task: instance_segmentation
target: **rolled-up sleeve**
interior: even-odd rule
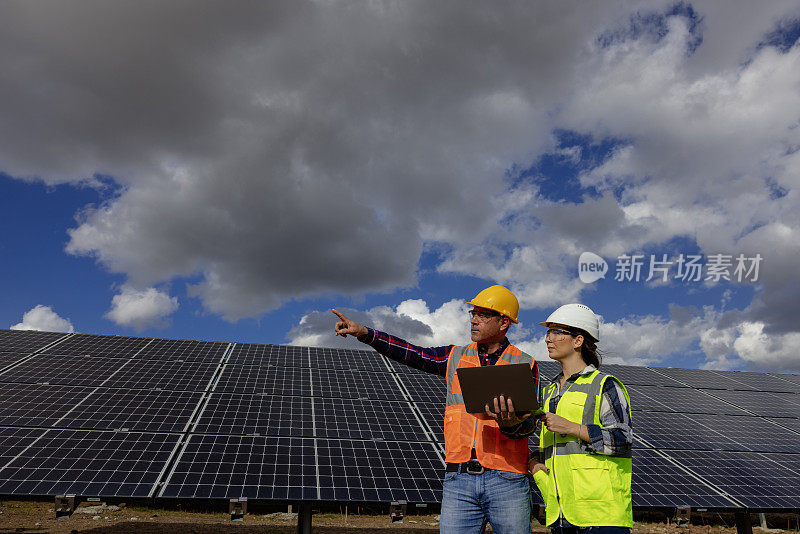
[[[600,416],[601,425],[586,425],[590,438],[590,446],[596,453],[614,456],[629,456],[632,443],[632,424],[629,405],[626,397],[618,381],[612,378],[605,381],[601,399]]]

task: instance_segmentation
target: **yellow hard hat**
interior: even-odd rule
[[[467,303],[477,306],[485,308],[498,312],[507,317],[514,323],[518,322],[517,318],[519,309],[519,304],[517,299],[511,291],[500,285],[494,285],[483,290],[473,299]]]

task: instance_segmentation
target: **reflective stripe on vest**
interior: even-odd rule
[[[500,432],[497,422],[482,413],[476,416],[466,412],[456,371],[459,367],[471,367],[480,366],[476,342],[469,345],[453,347],[448,358],[446,377],[447,384],[444,429],[446,458],[446,462],[459,463],[469,461],[473,446],[478,460],[485,468],[524,473],[528,472],[528,438],[516,439],[508,438]],[[497,361],[496,365],[515,363],[526,363],[533,367],[533,358],[510,344]]]
[[[596,454],[589,445],[575,436],[552,433],[543,425],[540,434],[540,460],[549,469],[549,473],[538,471],[534,477],[546,504],[546,522],[549,526],[563,513],[565,519],[575,526],[632,526],[631,489],[631,477],[632,465],[630,455],[624,457]],[[598,371],[577,377],[575,382],[565,384],[565,390],[555,410],[556,414],[574,422],[586,425],[600,425],[600,408],[603,386],[608,379],[616,380],[613,376]],[[558,385],[552,384],[546,395],[545,409],[552,412],[551,401]],[[628,394],[624,386],[617,380],[626,398]]]

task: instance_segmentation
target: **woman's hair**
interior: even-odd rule
[[[581,355],[585,363],[593,365],[599,369],[601,364],[602,353],[597,348],[596,343],[588,333],[581,329],[575,329],[574,331],[578,334],[582,335],[584,340],[581,346]]]

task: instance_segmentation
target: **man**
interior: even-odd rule
[[[334,326],[335,335],[352,335],[391,359],[446,378],[447,391],[444,424],[446,462],[440,523],[440,532],[447,534],[477,533],[482,532],[488,520],[496,534],[530,533],[531,500],[528,473],[528,436],[535,431],[536,424],[529,414],[515,414],[512,399],[496,398],[493,406],[485,406],[485,414],[466,413],[456,368],[515,363],[530,364],[538,391],[538,368],[533,358],[508,342],[506,334],[512,323],[517,323],[519,304],[513,293],[503,286],[496,285],[483,290],[471,302],[471,343],[465,346],[419,347],[391,335],[368,328],[348,318],[336,310],[332,310],[340,319]]]

